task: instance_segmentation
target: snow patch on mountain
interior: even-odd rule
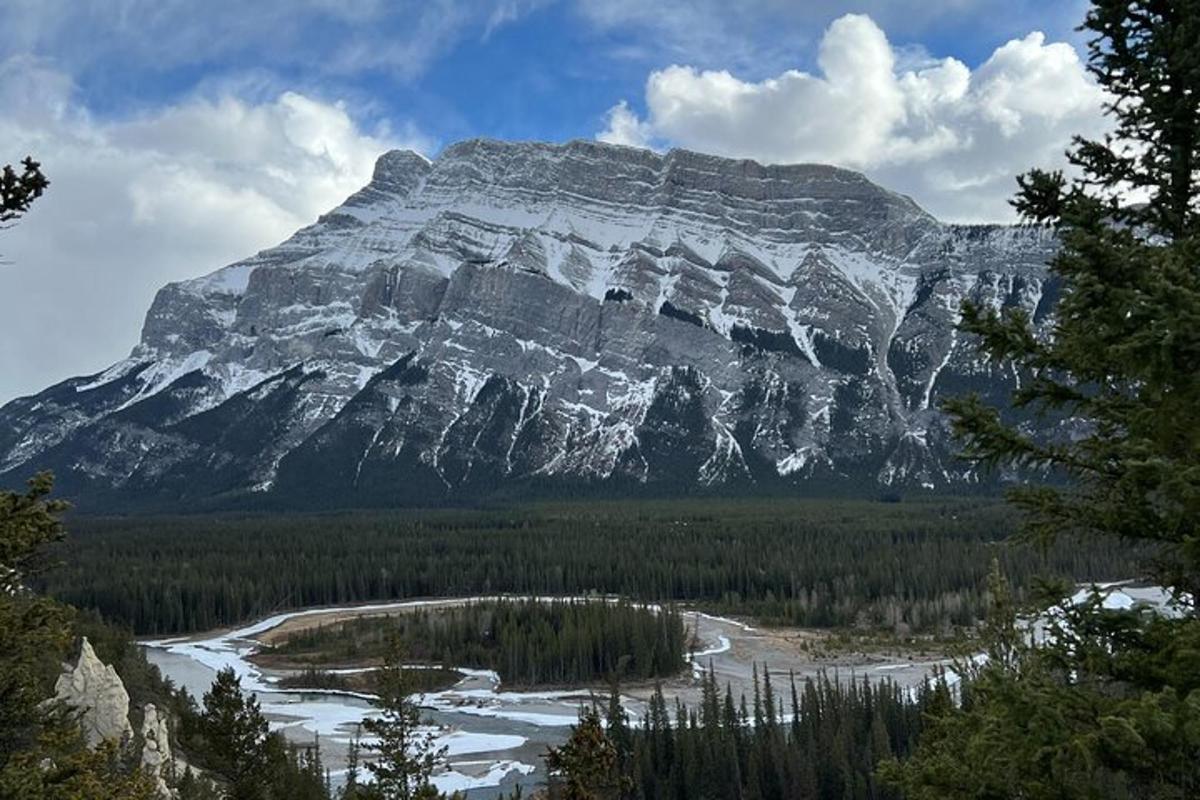
[[[975,390],[1001,396],[1017,378],[988,368],[956,326],[962,300],[1026,309],[1045,328],[1051,303],[1045,266],[1055,242],[1044,230],[943,225],[906,199],[851,172],[821,165],[766,166],[683,151],[657,153],[591,142],[556,145],[471,140],[450,146],[433,162],[404,151],[381,156],[372,183],[286,241],[208,276],[163,287],[148,313],[141,342],[127,361],[0,408],[0,471],[53,467],[80,493],[133,489],[174,481],[183,496],[258,491],[399,503],[530,479],[589,482],[612,479],[710,485],[841,480],[942,487],[964,479],[936,407],[942,393]]]

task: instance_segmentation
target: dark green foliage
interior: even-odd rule
[[[737,705],[727,687],[722,694],[713,675],[705,675],[701,707],[688,711],[679,706],[670,714],[661,691],[655,691],[641,725],[630,727],[618,703],[610,699],[604,729],[599,727],[599,711],[586,713],[566,746],[551,752],[546,762],[555,778],[551,785],[551,797],[644,800],[827,800],[890,800],[901,795],[881,785],[873,774],[880,761],[910,752],[923,726],[922,710],[948,701],[945,687],[928,689],[912,700],[903,689],[889,683],[838,683],[827,678],[798,685],[791,676],[772,674],[765,668],[755,676],[757,689],[749,708],[745,697]],[[774,682],[786,678],[786,691],[777,693]]]
[[[71,609],[28,590],[27,579],[43,562],[45,545],[63,536],[60,515],[65,505],[47,498],[53,484],[49,475],[43,474],[31,480],[27,493],[0,492],[0,797],[58,800],[149,800],[153,789],[138,769],[122,762],[116,743],[106,743],[93,751],[86,748],[71,712],[52,701],[54,681],[74,637]]]
[[[1015,624],[1003,581],[996,581],[997,609],[982,641],[989,658],[984,664],[960,664],[957,671],[966,676],[961,707],[947,701],[931,709],[931,721],[911,759],[887,763],[880,773],[889,783],[903,789],[911,800],[966,800],[982,797],[1019,797],[1034,800],[1090,800],[1094,798],[1150,798],[1172,800],[1196,797],[1200,787],[1200,628],[1193,619],[1165,619],[1153,613],[1103,609],[1100,596],[1065,610],[1046,631],[1047,642],[1035,647]]]
[[[205,743],[203,758],[210,768],[229,779],[231,784],[230,794],[239,800],[255,800],[266,797],[267,778],[261,756],[265,752],[269,726],[260,711],[258,701],[252,696],[248,697],[242,692],[239,680],[231,668],[220,672],[203,699],[203,712],[199,721],[199,731]]]
[[[316,668],[305,668],[301,672],[284,676],[278,682],[279,687],[289,689],[316,689],[349,692],[366,692],[374,694],[378,692],[378,671],[373,670],[348,676]],[[462,679],[462,673],[454,670],[433,668],[413,670],[410,678],[414,691],[419,693],[440,691],[451,687]]]
[[[277,685],[284,689],[315,689],[327,691],[353,691],[354,688],[347,676],[315,668],[307,668],[296,674],[290,674],[280,678]]]
[[[552,800],[621,800],[632,783],[631,774],[622,771],[614,738],[605,731],[597,709],[591,708],[582,713],[567,742],[560,746],[550,749],[545,758],[550,777],[549,793]]]
[[[105,742],[92,749],[86,748],[76,726],[71,723],[54,726],[46,730],[40,740],[38,749],[19,753],[0,773],[0,797],[16,800],[154,800],[156,795],[151,784],[141,772],[127,763],[115,742]]]
[[[180,800],[221,800],[221,794],[212,782],[196,776],[190,771],[185,771],[178,781],[176,788]]]
[[[23,494],[0,492],[0,771],[12,756],[33,746],[47,717],[39,705],[52,693],[53,679],[71,641],[68,610],[57,603],[29,592],[24,586],[29,574],[41,559],[45,545],[62,538],[61,515],[63,504],[47,499],[51,486],[50,476],[43,474],[30,481],[29,490]]]
[[[766,622],[812,626],[861,625],[925,631],[973,623],[984,612],[987,568],[994,555],[1021,589],[1039,572],[1083,580],[1109,580],[1129,577],[1134,551],[1105,541],[1060,541],[1045,551],[1001,545],[1012,531],[1012,511],[996,501],[932,501],[883,504],[865,501],[691,501],[600,503],[526,506],[498,510],[272,516],[80,518],[73,522],[74,535],[58,551],[64,566],[46,577],[47,590],[62,599],[129,624],[139,633],[156,634],[207,629],[287,608],[420,596],[462,596],[499,592],[546,595],[617,594],[644,601],[688,601],[717,612],[752,615]]]
[[[1183,590],[1200,591],[1200,168],[1200,2],[1114,1],[1096,2],[1084,26],[1092,35],[1090,70],[1116,98],[1109,112],[1117,124],[1116,134],[1103,142],[1077,141],[1071,157],[1085,175],[1074,183],[1057,174],[1034,171],[1023,178],[1016,206],[1028,219],[1056,227],[1063,247],[1050,266],[1063,285],[1050,340],[1036,339],[1026,315],[1011,308],[1001,313],[969,305],[964,308],[963,327],[980,337],[983,352],[994,361],[1017,369],[1024,377],[1012,404],[1035,412],[1045,425],[1040,430],[1016,429],[1005,424],[1000,412],[971,396],[946,403],[970,458],[989,466],[1013,464],[1051,470],[1069,481],[1065,486],[1030,485],[1013,491],[1013,500],[1028,512],[1028,532],[1045,539],[1064,534],[1121,536],[1166,546],[1158,578]],[[1149,193],[1148,204],[1121,204],[1120,189],[1131,184]],[[1082,424],[1059,428],[1070,417]]]
[[[41,171],[40,164],[27,156],[21,163],[20,173],[10,165],[5,165],[0,173],[0,223],[12,221],[27,212],[33,201],[39,197],[50,184]]]
[[[149,663],[128,629],[107,622],[94,612],[71,609],[71,627],[76,637],[86,637],[100,660],[116,669],[130,697],[131,713],[137,715],[146,703],[152,703],[160,709],[174,710],[175,704],[179,702],[174,689],[162,676],[157,667]]]
[[[496,670],[505,684],[522,686],[588,682],[615,677],[631,681],[672,676],[684,668],[688,647],[682,618],[672,607],[657,612],[625,602],[502,600],[473,603],[460,607],[408,613],[386,618],[366,617],[296,633],[269,652],[292,662],[315,664],[355,663],[382,657],[397,638],[410,661]]]
[[[225,794],[231,800],[329,800],[317,746],[301,749],[289,744],[280,733],[270,733],[256,699],[242,692],[239,680],[230,668],[219,672],[210,690],[205,695],[201,713],[185,713],[181,721],[181,738],[199,763],[226,781]]]
[[[1083,176],[1076,181],[1038,170],[1023,178],[1016,206],[1030,220],[1057,228],[1063,247],[1051,266],[1063,285],[1050,340],[1038,340],[1024,314],[966,307],[963,326],[980,337],[985,354],[1025,375],[1014,405],[1038,412],[1042,430],[1008,428],[1000,411],[970,397],[947,404],[970,457],[985,465],[1014,464],[1054,471],[1063,483],[1020,487],[1012,497],[1026,512],[1029,534],[1046,542],[1068,533],[1087,538],[1118,536],[1158,548],[1150,572],[1165,585],[1189,592],[1179,619],[1135,610],[1106,610],[1098,595],[1059,614],[1039,647],[1012,626],[1012,610],[1001,603],[986,633],[991,659],[969,669],[961,708],[947,704],[936,713],[912,760],[888,765],[887,776],[914,800],[1141,798],[1172,800],[1200,796],[1200,622],[1194,597],[1200,588],[1200,0],[1096,0],[1086,19],[1092,73],[1114,98],[1109,110],[1117,131],[1103,142],[1077,140],[1070,157]],[[1129,205],[1128,189],[1137,189],[1149,202]]]
[[[445,761],[446,747],[436,747],[435,733],[427,728],[413,694],[414,690],[404,666],[405,659],[399,640],[394,640],[380,672],[379,683],[379,716],[364,719],[363,730],[375,738],[375,742],[368,746],[370,757],[365,766],[374,778],[374,789],[383,800],[432,800],[441,796],[430,782],[433,772]]]
[[[48,498],[54,482],[50,473],[41,473],[29,480],[27,492],[23,493],[0,491],[0,594],[9,595],[20,594],[26,587],[26,583],[45,567],[46,545],[62,540],[65,534],[61,519],[68,506],[65,502]]]
[[[362,797],[360,793],[361,735],[361,726],[358,725],[348,747],[345,780],[340,793],[340,800],[355,800]]]

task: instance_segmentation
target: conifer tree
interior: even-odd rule
[[[209,691],[204,694],[200,729],[206,748],[205,756],[213,769],[230,780],[230,795],[233,800],[258,800],[269,796],[269,777],[267,771],[268,724],[261,712],[257,699],[244,693],[239,678],[230,667],[218,673]]]
[[[359,787],[361,747],[361,725],[356,727],[355,732],[349,743],[347,753],[347,764],[345,781],[340,796],[341,800],[354,800],[359,797]]]
[[[66,505],[48,498],[52,482],[48,474],[41,474],[30,481],[26,493],[0,492],[0,770],[13,753],[32,746],[46,717],[42,705],[51,688],[44,678],[65,653],[71,640],[67,612],[57,604],[30,591],[27,585],[46,545],[62,538],[61,514]]]
[[[123,764],[115,743],[105,743],[95,750],[86,747],[72,711],[52,702],[52,684],[73,638],[70,609],[31,590],[29,581],[45,563],[45,547],[63,538],[61,515],[67,504],[51,499],[52,478],[46,472],[31,479],[26,493],[0,491],[0,797],[74,800],[83,797],[99,800],[150,800],[154,787],[140,771]]]
[[[631,776],[633,754],[632,735],[628,715],[621,701],[619,684],[615,679],[610,687],[610,691],[605,713],[605,731],[608,738],[612,743],[616,756],[616,769],[621,776]],[[630,781],[626,780],[621,783],[621,798],[629,796],[627,790],[631,785]]]
[[[621,774],[617,748],[604,729],[598,709],[593,706],[585,710],[566,743],[548,751],[545,761],[551,777],[550,796],[555,800],[619,800],[628,786],[629,778]]]
[[[424,725],[419,706],[414,698],[412,681],[404,667],[403,653],[397,640],[392,646],[379,673],[378,684],[379,716],[365,719],[362,728],[377,740],[368,746],[373,757],[365,763],[373,776],[376,788],[384,800],[426,800],[440,796],[431,782],[432,775],[445,758],[446,748],[436,746],[436,734]]]
[[[11,165],[5,165],[0,172],[0,223],[5,223],[16,219],[28,211],[33,201],[42,195],[49,183],[41,170],[41,165],[31,157],[27,157],[20,163],[20,172]]]
[[[1097,0],[1082,27],[1091,34],[1089,69],[1113,98],[1107,109],[1116,129],[1102,142],[1077,138],[1069,156],[1081,176],[1070,181],[1061,173],[1035,170],[1022,177],[1014,205],[1030,223],[1053,226],[1062,244],[1050,267],[1062,287],[1050,338],[1035,337],[1028,315],[1018,309],[998,310],[966,304],[962,327],[979,337],[982,351],[993,361],[1015,367],[1023,377],[1013,405],[1038,413],[1047,425],[1038,431],[1011,425],[974,395],[946,403],[969,458],[985,466],[1013,465],[1047,471],[1067,484],[1034,484],[1014,489],[1012,499],[1027,512],[1028,532],[1045,539],[1066,535],[1115,535],[1164,547],[1157,577],[1182,590],[1200,591],[1200,3],[1193,0]],[[1056,434],[1055,427],[1068,426],[1070,435]]]
[[[1029,533],[1037,538],[1115,536],[1151,545],[1158,551],[1148,573],[1182,593],[1183,617],[1171,619],[1149,612],[1105,609],[1099,596],[1060,608],[1037,643],[1013,626],[1011,610],[999,606],[985,635],[989,662],[969,672],[961,707],[945,703],[909,763],[892,763],[885,772],[915,800],[987,797],[1070,798],[1112,797],[1179,798],[1200,795],[1200,679],[1194,667],[1200,628],[1195,599],[1200,588],[1200,0],[1094,0],[1082,28],[1091,34],[1089,69],[1112,99],[1107,109],[1115,130],[1101,142],[1077,138],[1069,155],[1080,177],[1035,170],[1022,178],[1015,206],[1029,221],[1054,227],[1062,247],[1050,266],[1063,289],[1049,338],[1036,337],[1025,314],[966,306],[963,327],[980,337],[983,353],[1023,375],[1013,402],[1047,424],[1040,430],[1013,427],[999,411],[970,396],[947,404],[970,457],[982,465],[1008,465],[1045,470],[1056,482],[1018,487],[1011,497],[1026,512]]]

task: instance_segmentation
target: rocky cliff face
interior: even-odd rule
[[[55,684],[55,698],[76,712],[85,743],[92,748],[105,741],[123,745],[129,742],[134,732],[128,718],[130,699],[123,683],[113,667],[100,661],[88,640],[84,637],[75,666],[66,665]]]
[[[103,663],[95,653],[86,636],[80,642],[80,652],[75,664],[65,664],[55,686],[55,701],[74,711],[85,743],[91,749],[107,741],[128,752],[128,748],[140,749],[139,765],[152,784],[156,795],[168,800],[179,794],[168,785],[180,768],[196,771],[181,760],[172,756],[168,721],[151,702],[143,705],[140,737],[134,737],[134,729],[129,717],[130,697],[123,682],[113,666]]]
[[[155,705],[149,703],[144,706],[141,736],[143,744],[140,765],[143,771],[154,784],[156,795],[167,798],[175,795],[168,783],[168,778],[175,778],[176,764],[171,752],[169,730],[166,718],[160,715]]]
[[[588,142],[550,145],[475,140],[450,146],[435,162],[398,150],[380,157],[371,184],[282,244],[204,277],[162,288],[148,313],[141,342],[129,358],[95,375],[70,380],[0,409],[0,482],[52,467],[67,491],[97,504],[151,498],[167,503],[255,498],[287,504],[406,504],[533,486],[619,483],[663,487],[800,487],[832,484],[946,487],[974,479],[952,453],[938,398],[970,389],[1004,399],[1014,378],[982,362],[954,327],[962,299],[1023,308],[1043,322],[1056,294],[1044,267],[1054,243],[1044,231],[942,224],[910,201],[852,172],[819,165],[768,166],[674,150],[665,154]]]

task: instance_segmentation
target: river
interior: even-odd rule
[[[447,766],[434,780],[440,791],[464,791],[469,798],[491,798],[520,784],[528,789],[544,781],[542,758],[547,748],[564,741],[581,708],[605,690],[586,687],[565,690],[517,692],[503,690],[494,672],[459,668],[465,677],[451,689],[423,695],[420,701],[431,723],[438,727],[438,744],[447,748]],[[187,637],[141,642],[148,658],[168,678],[200,699],[220,668],[233,668],[245,689],[255,694],[272,727],[299,744],[320,743],[322,759],[337,785],[343,779],[348,745],[362,719],[373,712],[369,697],[346,692],[280,689],[276,683],[284,673],[258,667],[247,658],[262,645],[258,638],[286,623],[291,626],[353,615],[381,615],[419,608],[447,607],[490,598],[455,598],[307,609],[271,616],[240,628]],[[766,665],[778,687],[793,674],[799,679],[831,673],[846,681],[865,675],[916,687],[938,666],[947,663],[942,657],[901,658],[858,654],[814,655],[821,635],[809,631],[757,628],[740,621],[687,610],[683,619],[699,644],[691,657],[693,672],[662,683],[669,704],[677,697],[690,706],[699,702],[698,672],[711,669],[721,684],[730,683],[735,695],[751,693],[753,664]],[[623,689],[622,702],[634,722],[641,718],[653,687],[643,685]]]

